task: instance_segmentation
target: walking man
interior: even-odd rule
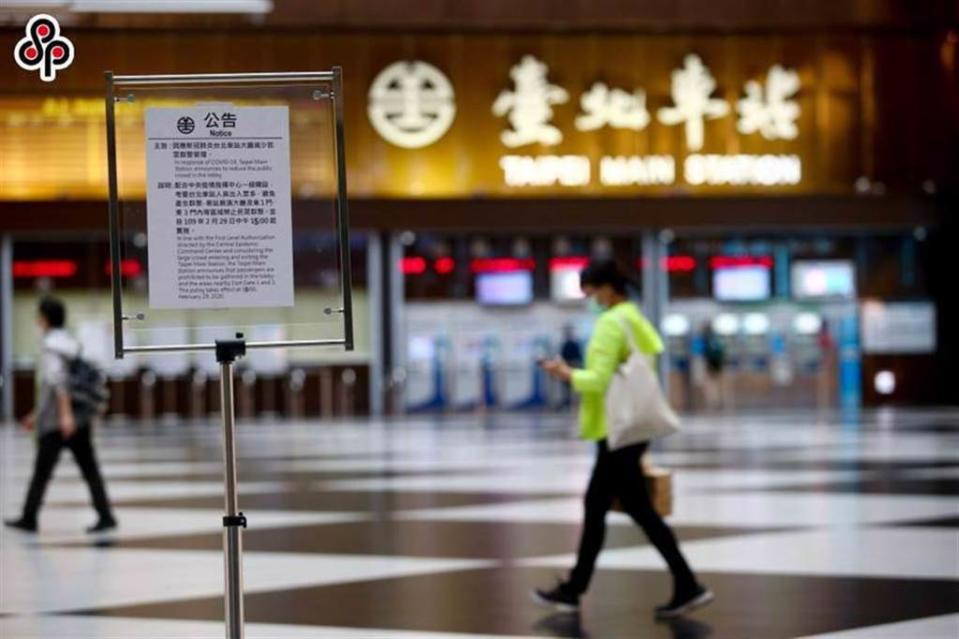
[[[66,310],[62,302],[49,296],[40,302],[37,321],[43,336],[37,371],[38,383],[38,397],[35,409],[21,421],[25,430],[36,430],[38,443],[34,469],[21,516],[18,520],[5,522],[9,527],[32,533],[38,530],[38,515],[48,483],[58,462],[63,447],[70,449],[88,487],[99,519],[87,532],[91,533],[109,530],[117,526],[98,465],[92,442],[92,422],[98,415],[75,409],[69,386],[69,363],[80,355],[80,344],[65,330]]]

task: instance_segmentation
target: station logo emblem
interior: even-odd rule
[[[187,135],[193,132],[195,128],[195,122],[192,117],[187,116],[183,116],[178,119],[176,125],[179,132],[184,135]]]
[[[400,61],[387,66],[374,79],[369,89],[368,116],[373,127],[385,140],[403,148],[422,148],[438,140],[448,131],[455,117],[456,109],[453,88],[448,78],[436,67],[423,61]]]
[[[14,57],[18,66],[28,71],[39,71],[40,77],[45,83],[55,81],[57,71],[68,68],[74,59],[74,46],[71,40],[61,35],[59,22],[52,16],[45,14],[36,14],[27,24],[25,28],[26,36],[19,40],[14,50]]]

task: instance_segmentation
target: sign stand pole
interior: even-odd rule
[[[242,528],[246,528],[247,520],[238,507],[234,410],[234,386],[233,381],[235,360],[246,354],[246,343],[241,332],[235,340],[216,340],[215,345],[216,359],[220,365],[221,411],[224,430],[225,494],[224,538],[226,639],[243,639],[244,629],[243,593],[241,556],[242,552]]]

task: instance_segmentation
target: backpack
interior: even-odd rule
[[[656,375],[645,354],[638,349],[632,329],[624,318],[617,317],[625,333],[630,349],[630,355],[613,376],[608,388],[605,400],[608,447],[612,450],[666,436],[679,430],[679,419],[666,400]]]
[[[99,367],[78,355],[74,357],[63,356],[67,370],[67,386],[77,423],[86,423],[101,415],[106,411],[110,394],[107,382],[107,377]]]
[[[725,358],[725,349],[720,339],[714,335],[705,340],[704,351],[705,358],[707,363],[712,370],[720,370],[724,364]]]

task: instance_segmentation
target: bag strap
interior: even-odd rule
[[[52,354],[60,358],[68,367],[75,362],[83,359],[80,351],[75,355],[70,355],[62,351],[56,349],[44,348],[44,352]]]
[[[631,353],[643,355],[636,342],[632,328],[626,318],[616,313],[616,319],[625,334]]]
[[[77,344],[77,349],[75,354],[71,355],[61,350],[54,348],[52,348],[44,344],[41,349],[44,352],[52,354],[59,357],[63,361],[68,364],[74,361],[83,359],[83,352],[84,344],[78,340],[76,340]]]

